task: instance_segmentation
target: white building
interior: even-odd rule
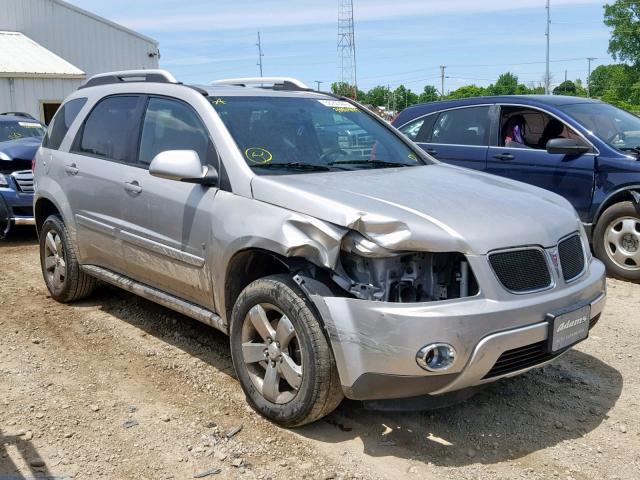
[[[158,68],[159,50],[156,41],[70,4],[61,0],[0,0],[0,112],[13,111],[25,112],[48,123],[53,114],[64,98],[82,84],[85,78],[98,73],[117,70]]]

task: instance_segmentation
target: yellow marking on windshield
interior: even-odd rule
[[[272,161],[273,155],[267,150],[263,148],[257,147],[252,147],[246,149],[244,153],[246,158],[251,162],[255,164],[266,164]]]

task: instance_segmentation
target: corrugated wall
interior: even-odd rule
[[[0,30],[20,31],[45,47],[81,69],[89,76],[106,71],[130,69],[158,68],[158,59],[148,55],[157,51],[157,45],[145,39],[67,7],[51,0],[0,0]]]
[[[10,91],[10,80],[7,78],[0,78],[0,112],[11,111],[19,111],[29,113],[35,117],[43,120],[41,109],[41,103],[44,102],[52,103],[61,102],[71,93],[77,89],[83,82],[83,80],[63,79],[40,79],[18,78],[14,79],[14,105],[11,104]]]

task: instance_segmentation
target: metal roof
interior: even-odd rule
[[[27,78],[60,78],[81,79],[85,78],[85,72],[53,53],[20,32],[0,31],[0,77]]]

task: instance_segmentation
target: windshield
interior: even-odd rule
[[[417,154],[388,129],[349,102],[323,98],[257,97],[234,96],[217,98],[212,96],[210,100],[244,156],[247,164],[259,174],[284,174],[323,171],[397,167],[423,165]]]
[[[20,139],[30,137],[43,137],[45,133],[45,128],[40,123],[29,121],[0,121],[0,142]]]
[[[612,147],[625,151],[635,151],[640,148],[640,118],[628,112],[608,104],[602,103],[585,103],[581,104],[574,104],[561,107],[566,113],[572,117],[595,135]]]

